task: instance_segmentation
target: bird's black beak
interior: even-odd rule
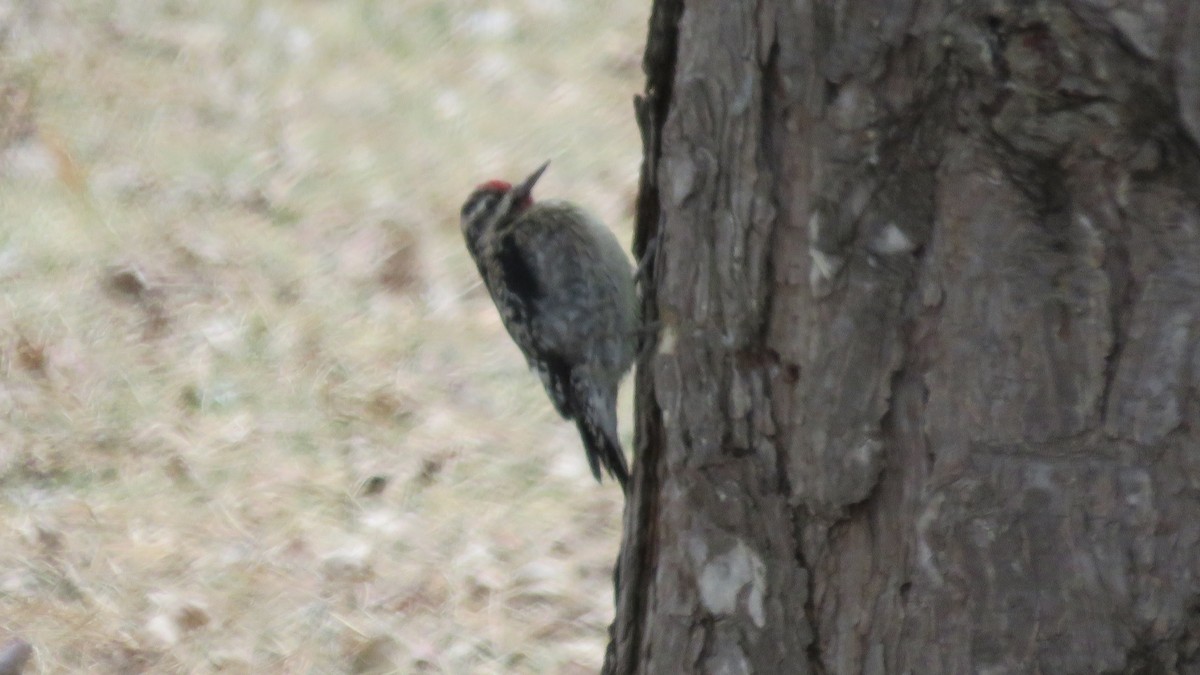
[[[548,167],[551,161],[549,159],[522,182],[513,188],[512,193],[515,202],[519,202],[524,200],[529,197],[535,184]]]

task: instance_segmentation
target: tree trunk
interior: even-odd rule
[[[645,147],[636,251],[658,240],[644,309],[660,335],[637,373],[637,459],[619,566],[618,605],[606,673],[1200,673],[1200,65],[1200,4],[1191,0],[762,0],[751,2],[656,0],[646,55],[648,90],[637,106]]]

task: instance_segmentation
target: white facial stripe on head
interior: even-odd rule
[[[489,210],[495,210],[503,198],[503,195],[490,192],[483,192],[467,204],[467,208],[462,217],[466,220],[472,220]]]
[[[487,207],[488,198],[484,197],[476,200],[474,203],[470,205],[468,210],[463,216],[465,220],[472,221]]]
[[[468,205],[468,209],[463,217],[464,222],[472,222],[481,218],[490,222],[498,215],[508,211],[511,207],[511,193],[484,193],[476,200]]]

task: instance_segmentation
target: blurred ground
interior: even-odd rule
[[[538,194],[568,196],[596,211],[627,242],[640,151],[631,112],[649,3],[638,0],[345,0],[0,0],[0,643],[17,634],[35,645],[34,673],[583,673],[599,668],[612,609],[610,576],[621,512],[617,488],[592,484],[574,428],[559,420],[500,326],[459,239],[456,211],[471,187],[489,177],[520,177],[551,157]]]

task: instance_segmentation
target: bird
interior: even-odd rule
[[[568,201],[555,199],[534,202],[532,190],[549,165],[549,160],[517,185],[501,180],[488,180],[474,189],[461,207],[460,226],[467,248],[508,333],[540,379],[555,408],[563,418],[576,422],[591,472],[602,483],[601,467],[627,493],[630,471],[618,437],[616,405],[619,384],[632,365],[638,351],[638,315],[633,267],[611,230],[584,209]]]

